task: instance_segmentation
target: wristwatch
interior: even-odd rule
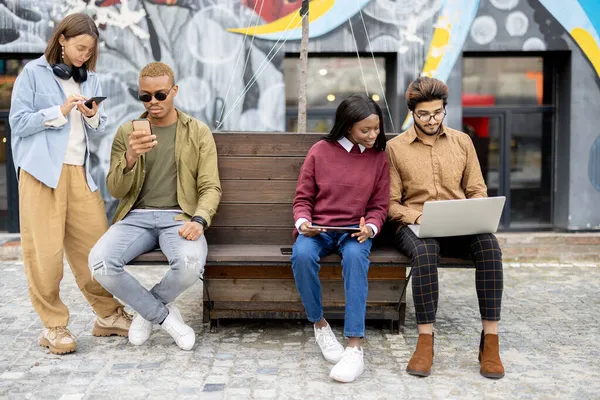
[[[202,225],[204,230],[206,230],[208,225],[206,220],[200,216],[196,216],[192,217],[191,221],[199,223]]]

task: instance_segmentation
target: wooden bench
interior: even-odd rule
[[[306,318],[294,281],[289,255],[282,254],[281,248],[290,248],[294,240],[292,234],[294,227],[292,204],[298,175],[305,156],[310,147],[321,138],[320,134],[270,133],[215,133],[223,195],[218,211],[211,226],[206,233],[209,248],[204,277],[204,322],[210,322],[211,332],[217,329],[219,319],[234,318],[269,318],[302,319]],[[386,225],[376,239],[372,250],[366,320],[387,320],[393,332],[404,324],[406,305],[405,300],[406,268],[410,261],[393,248],[394,227]],[[341,273],[340,257],[336,254],[321,259],[322,295],[326,319],[344,319],[344,291]],[[129,264],[166,264],[167,260],[161,251],[154,251],[138,257]],[[444,258],[443,265],[450,267],[465,267],[470,263],[464,260]]]

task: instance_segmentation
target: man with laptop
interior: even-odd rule
[[[415,123],[410,129],[388,142],[386,149],[390,168],[390,204],[388,216],[400,225],[396,233],[396,243],[400,251],[411,258],[413,297],[419,335],[416,349],[407,366],[408,374],[425,377],[430,375],[434,352],[433,325],[435,321],[438,301],[438,269],[440,254],[457,257],[470,257],[476,265],[476,287],[483,327],[479,350],[480,372],[484,377],[499,379],[505,375],[499,353],[498,324],[500,317],[503,283],[502,254],[497,240],[494,235],[504,203],[504,198],[487,198],[487,190],[472,141],[467,134],[446,127],[443,123],[448,96],[448,86],[435,78],[421,77],[411,83],[406,92],[407,104]]]

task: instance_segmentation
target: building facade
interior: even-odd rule
[[[490,195],[507,195],[507,204],[502,222],[502,230],[600,230],[600,3],[596,0],[311,0],[308,84],[308,131],[325,132],[332,126],[335,107],[350,93],[366,92],[385,109],[388,132],[400,132],[412,125],[403,97],[408,83],[419,75],[435,76],[448,84],[451,92],[446,125],[470,133],[476,147]],[[0,129],[2,133],[0,203],[0,229],[16,229],[16,183],[10,158],[7,118],[12,82],[26,61],[41,55],[54,27],[67,13],[83,11],[94,17],[101,31],[101,51],[98,68],[106,100],[103,104],[110,121],[106,135],[92,142],[93,167],[110,215],[115,205],[104,185],[112,139],[119,125],[138,116],[144,110],[137,98],[137,73],[147,63],[160,60],[174,67],[179,91],[175,105],[219,131],[295,131],[297,122],[298,58],[301,34],[299,12],[301,0],[8,0],[0,2]]]

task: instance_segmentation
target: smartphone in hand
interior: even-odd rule
[[[133,125],[134,131],[145,131],[149,133],[150,134],[152,134],[152,131],[150,121],[147,119],[141,118],[143,119],[136,119],[132,121]]]
[[[106,99],[106,97],[93,97],[89,99],[83,104],[88,108],[92,108],[92,103],[95,101],[98,106],[102,101]]]

